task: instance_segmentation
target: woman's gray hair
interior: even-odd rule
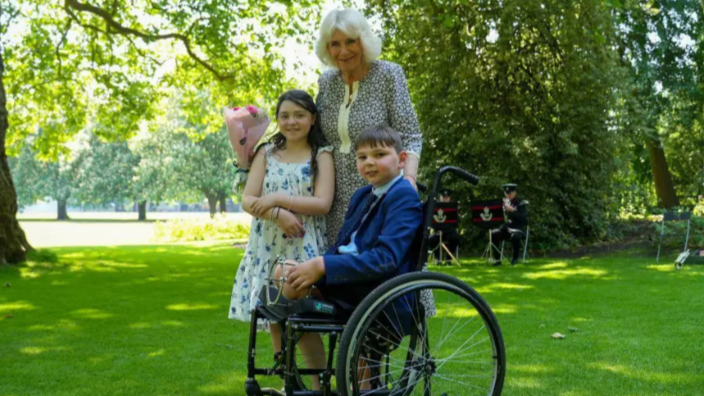
[[[367,19],[356,9],[348,8],[346,9],[330,11],[323,19],[320,29],[319,37],[315,45],[316,54],[323,64],[336,68],[337,66],[332,59],[328,51],[328,45],[335,30],[339,30],[351,38],[360,39],[363,50],[363,59],[368,65],[377,60],[381,53],[382,44],[381,39],[372,32]]]

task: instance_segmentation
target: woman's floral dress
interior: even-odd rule
[[[419,158],[422,150],[422,135],[409,93],[404,72],[401,66],[391,62],[378,60],[371,64],[368,74],[360,81],[352,83],[354,91],[351,96],[349,86],[343,82],[340,70],[328,70],[321,75],[318,82],[319,90],[317,105],[321,120],[321,126],[326,139],[334,147],[333,158],[335,169],[335,193],[333,203],[327,219],[327,228],[328,238],[333,244],[343,224],[350,198],[356,190],[367,184],[358,172],[356,165],[356,154],[353,149],[355,140],[364,130],[377,125],[389,125],[400,134],[405,151]],[[435,315],[435,306],[432,294],[429,290],[423,290],[421,296],[428,316]]]
[[[299,261],[304,261],[323,254],[327,248],[325,216],[299,215],[306,232],[303,238],[287,238],[275,222],[253,217],[248,245],[235,277],[228,318],[249,322],[251,318],[251,311],[259,304],[258,294],[265,283],[272,263],[278,255]],[[262,196],[276,193],[309,197],[313,196],[313,182],[310,163],[280,163],[272,154],[273,145],[266,144],[266,170],[262,192]],[[331,145],[319,149],[317,155],[325,151],[332,151]]]

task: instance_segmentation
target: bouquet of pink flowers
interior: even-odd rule
[[[254,157],[254,152],[257,144],[269,125],[271,121],[266,113],[261,109],[251,105],[244,107],[224,108],[224,115],[230,141],[233,148],[236,153],[237,161],[237,167],[242,170],[249,169]]]

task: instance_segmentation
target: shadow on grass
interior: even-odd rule
[[[223,244],[210,246],[178,245],[51,249],[55,256],[44,253],[20,266],[0,266],[0,278],[12,286],[0,288],[0,323],[5,333],[0,353],[7,365],[0,365],[0,381],[7,385],[9,394],[195,394],[210,395],[243,394],[248,324],[226,320],[233,280],[243,251]],[[430,269],[456,276],[476,288],[492,307],[501,325],[507,350],[508,368],[505,395],[591,394],[690,395],[704,386],[698,365],[704,352],[700,339],[704,301],[696,298],[704,268],[692,266],[676,272],[672,265],[656,264],[654,258],[625,255],[594,259],[533,259],[517,266],[487,267],[478,260],[465,260],[461,268],[435,267]],[[265,334],[260,334],[263,363],[271,359]],[[555,331],[568,335],[563,341],[550,338]],[[271,386],[281,382],[273,377]]]

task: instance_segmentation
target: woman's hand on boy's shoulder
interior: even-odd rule
[[[417,193],[418,189],[416,179],[415,177],[409,176],[404,176],[404,179],[406,179],[416,191]]]
[[[293,288],[298,291],[305,290],[310,287],[324,275],[325,275],[325,268],[323,256],[319,256],[287,269],[287,278],[286,282]]]

